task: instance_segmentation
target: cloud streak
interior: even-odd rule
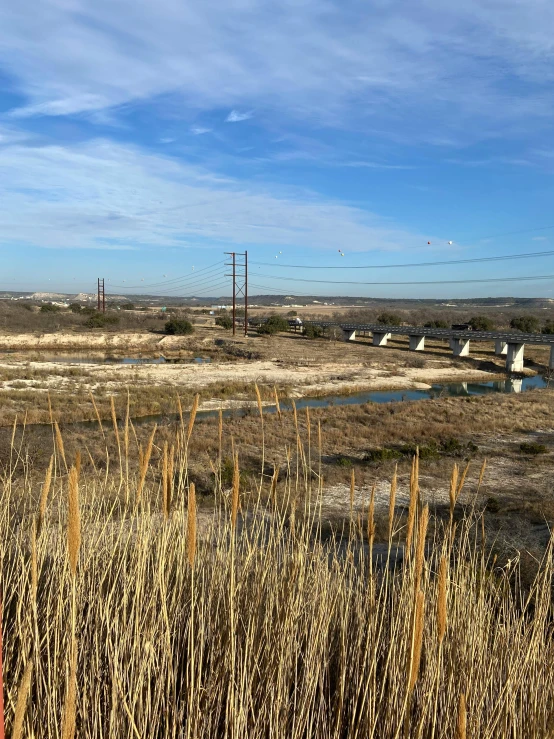
[[[277,245],[324,250],[348,245],[349,250],[398,250],[424,242],[423,237],[409,232],[366,211],[303,191],[277,192],[253,186],[157,155],[147,154],[136,148],[99,140],[78,147],[10,145],[0,149],[0,244],[68,248],[222,247],[232,245]]]
[[[60,2],[56,0],[23,0],[0,7],[0,65],[16,81],[27,102],[11,112],[16,117],[77,115],[173,94],[187,109],[212,110],[230,108],[229,122],[243,121],[248,109],[334,125],[359,127],[387,122],[384,132],[405,129],[405,121],[413,121],[411,136],[437,140],[437,119],[441,120],[441,136],[444,141],[491,135],[498,131],[517,133],[548,122],[554,109],[554,48],[550,37],[554,21],[554,6],[542,0],[471,0],[456,4],[434,1],[360,4],[357,0],[287,0],[269,5],[261,0],[207,0],[187,3],[110,0]]]
[[[240,112],[236,110],[232,110],[228,115],[224,121],[228,123],[233,123],[245,121],[250,119],[254,116],[252,112]]]

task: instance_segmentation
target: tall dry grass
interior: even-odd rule
[[[407,492],[394,474],[390,503],[384,504],[389,539],[382,545],[375,543],[375,487],[366,495],[353,478],[346,482],[345,525],[336,537],[325,536],[321,510],[325,489],[320,473],[321,427],[317,431],[318,447],[311,449],[311,433],[297,431],[296,447],[286,449],[286,468],[261,471],[251,491],[241,476],[238,449],[234,449],[232,485],[221,485],[221,452],[212,460],[214,496],[208,504],[197,495],[187,467],[195,411],[183,415],[174,446],[156,446],[154,427],[145,450],[126,433],[111,474],[51,464],[37,481],[31,474],[15,478],[7,465],[0,488],[0,536],[1,590],[4,594],[4,668],[8,735],[88,738],[139,737],[327,738],[472,737],[548,737],[554,724],[552,540],[530,588],[520,583],[517,561],[500,570],[485,550],[481,512],[475,504],[460,509],[461,484],[468,490],[467,471],[454,473],[450,489],[452,514],[443,522],[429,510],[415,457]],[[408,513],[394,503],[409,494]],[[64,440],[55,433],[52,441],[60,455]],[[140,464],[126,465],[128,455],[140,456]],[[104,432],[120,435],[114,410],[114,429]]]

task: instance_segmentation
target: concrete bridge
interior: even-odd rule
[[[318,326],[326,330],[333,327],[342,329],[345,340],[355,341],[357,335],[367,336],[371,333],[374,346],[386,346],[389,339],[394,335],[408,336],[410,351],[425,351],[425,338],[443,339],[448,340],[454,356],[468,356],[470,351],[470,341],[495,342],[495,354],[506,356],[506,368],[508,372],[521,372],[523,368],[524,350],[525,344],[550,346],[549,368],[554,370],[554,335],[544,334],[528,334],[511,331],[479,331],[429,328],[416,326],[388,326],[376,324],[359,324],[321,321],[303,321],[303,324],[291,325],[291,330],[300,331],[307,325]]]

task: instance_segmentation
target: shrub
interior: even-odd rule
[[[95,312],[87,318],[83,325],[88,328],[102,328],[119,324],[119,318],[117,315]]]
[[[83,309],[83,307],[78,303],[73,303],[69,304],[69,310],[73,313],[81,313]]]
[[[395,313],[385,311],[377,317],[377,321],[379,324],[393,326],[400,326],[402,322],[402,319],[400,315]]]
[[[48,303],[41,305],[40,312],[43,313],[56,313],[61,311],[60,307],[51,303]]]
[[[423,327],[430,328],[446,329],[450,328],[450,324],[446,321],[442,319],[429,321],[423,325],[425,326]]]
[[[510,322],[510,327],[525,333],[538,333],[540,330],[540,323],[538,319],[534,316],[520,316],[513,318]]]
[[[520,444],[520,451],[525,454],[536,455],[547,453],[548,451],[547,447],[543,444],[535,442],[524,442]]]
[[[194,329],[190,321],[183,319],[171,319],[165,323],[164,329],[166,334],[173,335],[188,335],[193,333]]]
[[[134,304],[130,303],[125,303],[121,305],[121,309],[124,310],[135,310],[135,308]]]
[[[304,326],[304,336],[309,339],[314,339],[319,338],[323,335],[323,331],[322,327],[317,325],[308,324]]]
[[[293,310],[289,310],[291,311],[288,311],[287,316],[292,317],[290,318],[299,316],[298,315],[297,311]]]
[[[495,326],[494,322],[489,317],[482,315],[472,316],[468,322],[472,329],[478,331],[490,331],[494,330]]]
[[[554,322],[552,321],[547,321],[545,325],[542,330],[543,335],[544,334],[554,334]]]
[[[231,329],[233,325],[233,322],[231,317],[227,315],[219,315],[215,320],[215,324],[227,330]]]
[[[288,321],[283,316],[277,315],[272,315],[265,322],[257,327],[257,333],[260,334],[272,335],[282,331],[288,331],[289,327]]]

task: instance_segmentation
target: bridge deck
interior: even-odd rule
[[[303,321],[303,325],[317,325],[323,328],[338,327],[345,331],[350,331],[378,333],[387,333],[405,336],[419,336],[437,338],[459,338],[477,341],[490,341],[499,340],[508,343],[554,345],[554,334],[528,334],[515,331],[480,331],[427,328],[419,326],[389,326],[378,324],[360,324],[329,321]]]

